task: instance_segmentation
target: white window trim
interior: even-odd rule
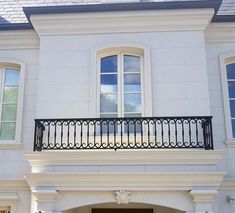
[[[91,102],[90,106],[91,106],[90,112],[91,112],[90,116],[95,118],[100,116],[99,107],[98,105],[99,101],[99,77],[100,73],[99,68],[100,70],[99,64],[100,58],[109,55],[114,55],[119,53],[117,52],[123,52],[127,54],[136,55],[140,56],[142,61],[142,70],[141,76],[142,92],[141,96],[142,100],[142,116],[151,117],[152,115],[152,106],[151,83],[151,75],[150,66],[151,68],[150,59],[150,49],[149,47],[137,44],[123,43],[119,43],[117,44],[113,44],[103,47],[92,49],[91,56],[92,59],[91,64],[91,86],[90,97]]]
[[[229,95],[227,81],[227,72],[226,65],[230,64],[234,62],[235,64],[235,52],[230,52],[228,53],[227,53],[220,55],[219,59],[220,61],[221,81],[223,97],[224,109],[225,124],[226,130],[226,143],[230,148],[230,146],[234,148],[233,143],[235,144],[235,138],[233,138],[231,120],[231,116],[229,100]],[[232,61],[231,59],[234,57],[234,58]]]
[[[25,72],[25,66],[26,66],[25,62],[17,59],[7,58],[0,58],[0,65],[1,63],[5,63],[16,64],[14,65],[21,67],[19,68],[20,72],[19,85],[18,97],[17,116],[16,123],[16,127],[15,140],[0,140],[0,149],[17,149],[21,148],[22,143],[21,142],[22,123],[23,107],[23,100],[24,90]]]

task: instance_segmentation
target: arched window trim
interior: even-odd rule
[[[21,60],[10,58],[0,58],[0,66],[1,64],[0,70],[2,70],[4,66],[4,68],[9,67],[15,69],[19,69],[20,74],[19,79],[19,86],[18,95],[17,110],[16,127],[15,136],[15,140],[0,140],[0,149],[9,149],[13,148],[13,149],[22,147],[21,146],[21,140],[22,124],[23,104],[24,85],[25,75],[25,62]],[[1,87],[2,85],[2,84],[3,80],[1,83]]]
[[[99,97],[98,90],[100,82],[99,81],[99,62],[101,57],[103,57],[114,54],[123,53],[134,55],[141,56],[142,60],[142,83],[143,87],[142,92],[142,105],[143,109],[142,112],[142,116],[152,116],[152,101],[151,88],[150,55],[150,49],[149,47],[136,44],[112,44],[114,45],[109,45],[105,47],[97,48],[92,50],[91,55],[92,59],[91,64],[91,70],[94,72],[91,72],[91,93],[90,91],[91,102],[90,117],[99,117],[99,107],[96,106],[99,104]]]
[[[229,100],[229,95],[227,79],[227,70],[226,66],[230,64],[235,63],[235,52],[231,52],[227,53],[220,55],[219,60],[220,58],[220,65],[221,77],[221,81],[223,97],[225,122],[226,132],[226,141],[229,146],[230,142],[235,143],[235,138],[233,138],[232,128],[231,119],[231,112]]]

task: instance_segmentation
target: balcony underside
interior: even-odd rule
[[[183,166],[191,165],[206,165],[204,166],[213,165],[217,165],[223,154],[223,150],[197,150],[193,149],[189,150],[170,150],[120,150],[116,151],[110,150],[86,150],[80,151],[78,150],[74,151],[72,150],[64,152],[63,150],[55,150],[44,152],[32,152],[24,153],[31,166],[34,171],[34,169],[38,170],[39,167],[58,166],[69,166],[73,165],[75,166],[84,165],[88,166],[89,165],[142,165],[185,165]]]
[[[41,152],[29,152],[24,154],[31,167],[31,173],[26,174],[25,176],[30,186],[34,188],[39,187],[47,187],[52,186],[57,190],[87,190],[91,191],[98,190],[117,190],[121,187],[132,190],[164,190],[168,189],[175,190],[191,190],[197,187],[219,187],[225,173],[216,171],[216,167],[223,156],[223,150],[196,150],[193,149],[189,150],[120,150],[116,151],[112,150],[78,150],[66,151],[62,150]]]

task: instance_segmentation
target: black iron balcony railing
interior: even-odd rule
[[[149,117],[127,118],[114,118],[62,119],[35,119],[34,151],[51,150],[98,149],[172,149],[189,149],[193,148],[213,150],[212,116],[201,116],[199,117]]]

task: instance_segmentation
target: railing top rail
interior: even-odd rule
[[[103,120],[126,120],[124,119],[134,120],[138,119],[140,120],[144,120],[151,119],[149,120],[158,119],[165,119],[163,120],[170,119],[210,119],[214,116],[163,116],[157,117],[159,116],[154,116],[152,117],[126,117],[104,118],[57,118],[39,119],[33,119],[36,121],[69,121],[67,120],[74,121],[86,121],[93,120],[91,121],[98,120],[96,121]]]

